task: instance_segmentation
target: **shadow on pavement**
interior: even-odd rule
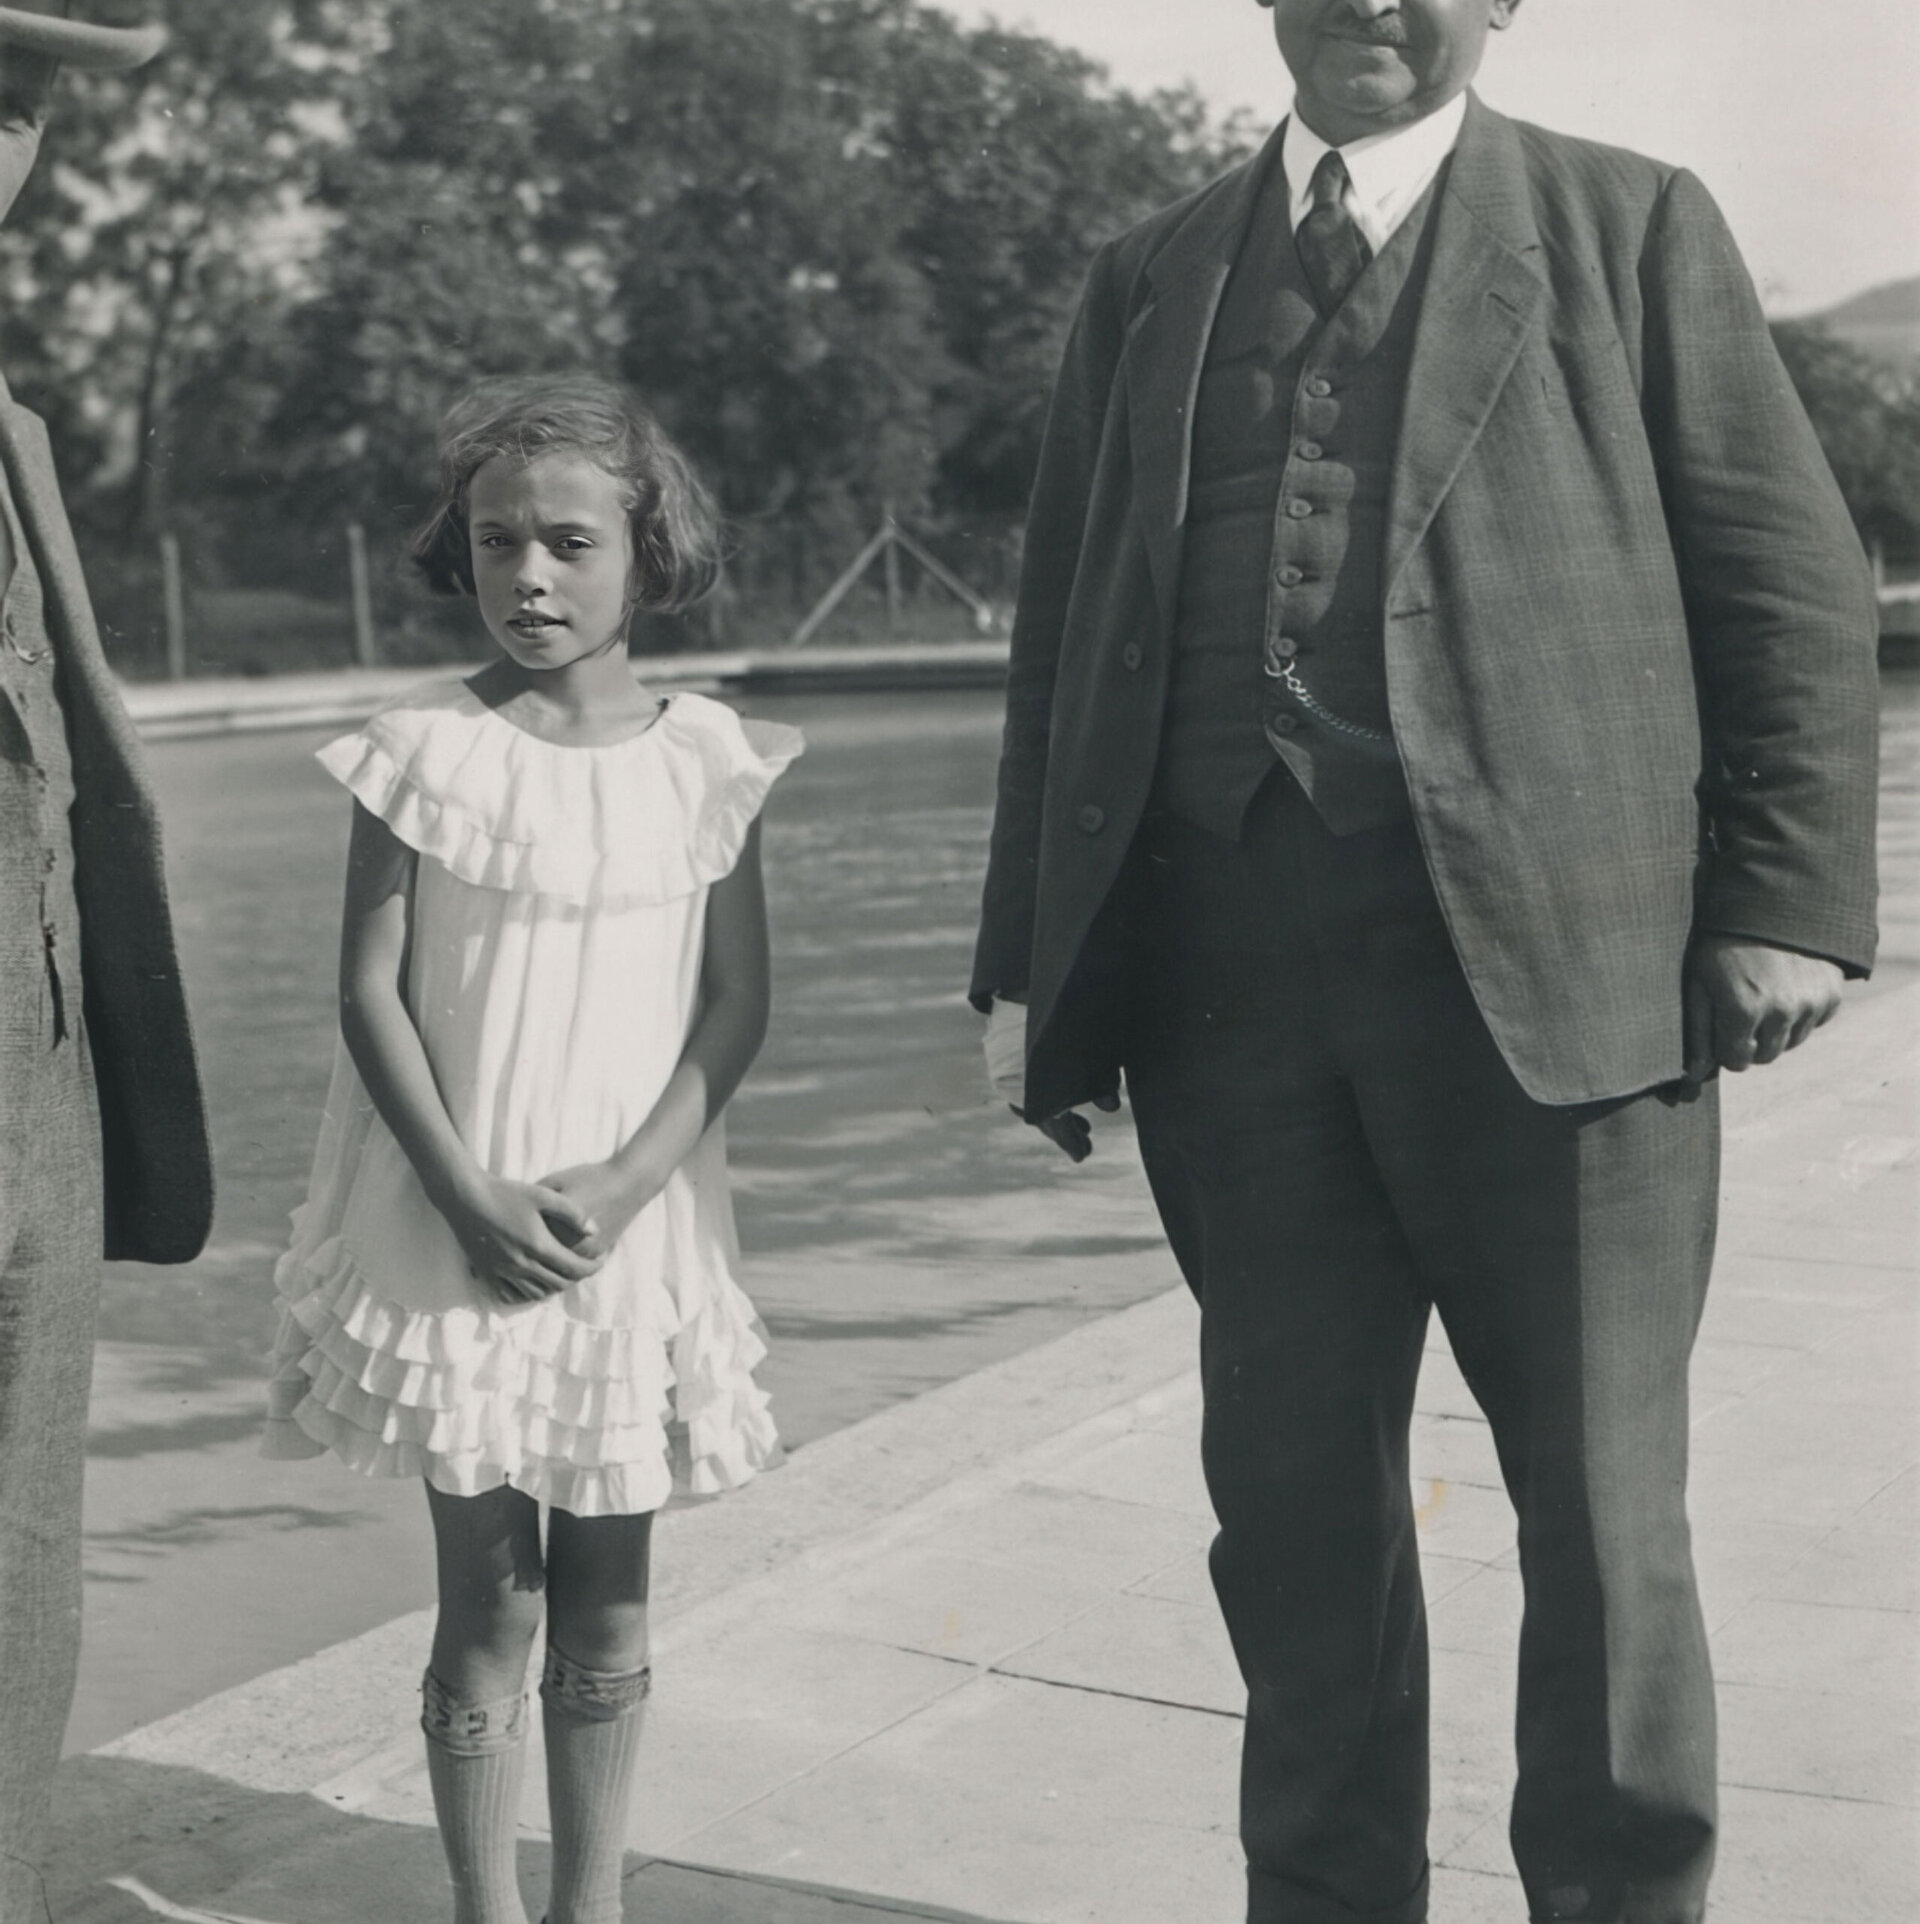
[[[304,1794],[261,1793],[193,1770],[92,1755],[69,1759],[57,1776],[48,1899],[55,1924],[153,1924],[154,1919],[234,1919],[246,1924],[365,1924],[387,1919],[437,1920],[450,1913],[450,1894],[436,1834],[339,1812]],[[631,1856],[625,1882],[625,1915],[648,1924],[897,1924],[900,1919],[938,1920],[942,1924],[990,1924],[990,1920],[891,1898],[798,1884]],[[529,1917],[539,1917],[547,1880],[547,1844],[528,1841],[520,1849],[520,1871]],[[152,1895],[152,1902],[115,1880],[129,1880]]]

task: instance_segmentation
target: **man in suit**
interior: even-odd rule
[[[212,1206],[207,1136],[165,898],[157,822],[133,735],[100,648],[42,423],[0,387],[0,1678],[0,1924],[47,1917],[38,1867],[45,1847],[49,1791],[71,1700],[80,1632],[80,1502],[89,1379],[101,1256],[182,1263],[202,1247]],[[159,48],[157,32],[70,22],[59,14],[0,7],[0,215],[10,207],[36,156],[51,80],[62,60],[97,67],[135,66]]]
[[[1171,1244],[1202,1309],[1203,1460],[1219,1523],[1211,1571],[1248,1692],[1241,1817],[1255,1924],[1417,1924],[1427,1905],[1427,1653],[1407,1458],[1414,1381],[1432,1308],[1489,1420],[1517,1517],[1525,1589],[1511,1838],[1533,1918],[1683,1924],[1701,1917],[1715,1840],[1714,1701],[1684,1508],[1687,1364],[1711,1261],[1717,1176],[1716,1070],[1771,1060],[1824,1020],[1872,954],[1876,611],[1858,543],[1719,215],[1685,171],[1505,119],[1467,92],[1491,31],[1509,26],[1519,0],[1265,0],[1296,87],[1295,111],[1256,158],[1100,250],[1063,359],[1031,508],[974,1000],[990,1010],[989,1053],[1023,1113],[1077,1158],[1124,1071],[1148,1174]]]

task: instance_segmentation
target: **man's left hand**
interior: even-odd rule
[[[1843,978],[1841,967],[1832,961],[1750,939],[1708,933],[1697,938],[1687,961],[1685,1024],[1686,1079],[1698,1083],[1718,1067],[1739,1073],[1756,1064],[1771,1063],[1829,1020],[1838,1008]]]

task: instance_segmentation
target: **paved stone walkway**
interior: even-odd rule
[[[1200,1924],[1239,1916],[1241,1877],[1232,1824],[1240,1694],[1206,1583],[1209,1514],[1197,1471],[1193,1309],[1177,1290],[818,1443],[735,1500],[670,1516],[661,1526],[656,1687],[625,1914],[657,1924],[851,1924],[905,1916],[1033,1924]],[[1695,1371],[1693,1518],[1721,1688],[1724,1824],[1715,1924],[1903,1924],[1920,1915],[1920,1310],[1915,1297],[1918,982],[1892,980],[1859,994],[1834,1028],[1780,1067],[1729,1082],[1726,1231]],[[212,1917],[280,1924],[422,1924],[449,1914],[409,1707],[427,1630],[416,1616],[246,1686],[64,1767],[52,1902],[59,1924]],[[1483,1424],[1436,1331],[1420,1394],[1416,1466],[1435,1658],[1435,1924],[1519,1924],[1524,1912],[1504,1843],[1518,1588],[1511,1521]],[[544,1888],[543,1793],[533,1770],[522,1859],[532,1917]]]

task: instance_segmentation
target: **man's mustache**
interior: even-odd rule
[[[1326,30],[1330,36],[1364,44],[1399,47],[1409,44],[1410,35],[1403,18],[1397,13],[1389,13],[1370,20],[1351,17],[1331,24]]]

